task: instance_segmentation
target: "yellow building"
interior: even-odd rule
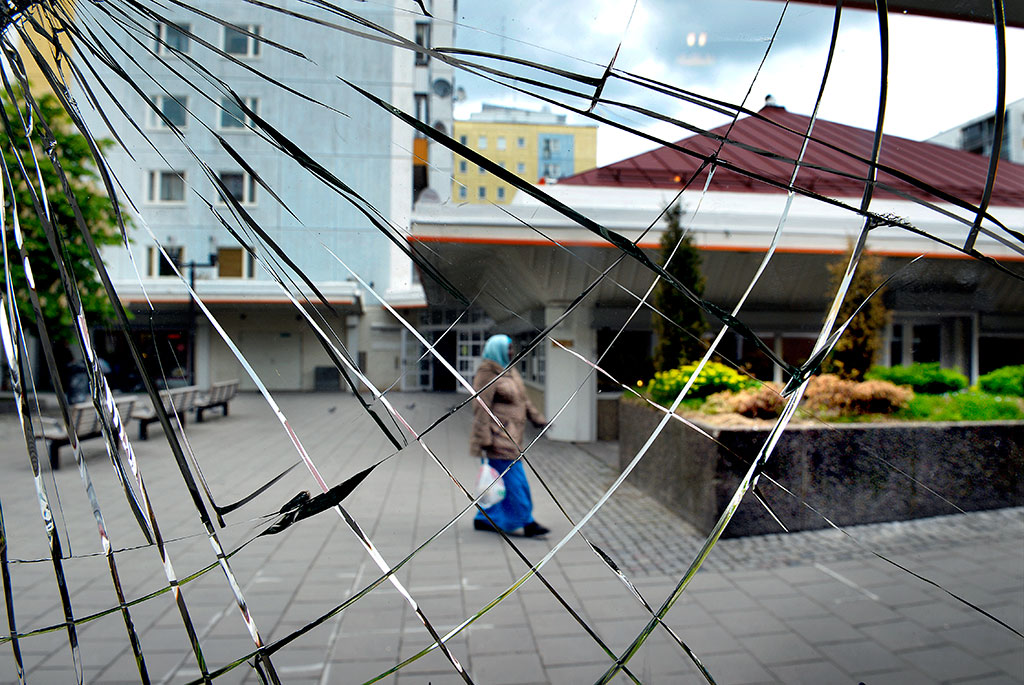
[[[24,18],[20,20],[31,41],[44,58],[51,71],[57,72],[54,48],[51,35],[42,35],[34,28],[37,24],[49,33],[54,24],[61,23],[54,17],[50,16],[50,10],[42,5],[33,5],[25,11],[30,14],[34,22]],[[25,66],[26,74],[36,96],[44,92],[53,92],[49,84],[31,51],[21,43],[20,36],[16,42],[19,54]],[[73,55],[73,46],[67,36],[58,35],[62,46],[69,56]],[[73,19],[75,14],[75,1],[65,3],[65,12]]]
[[[555,180],[596,167],[596,125],[566,125],[566,116],[548,111],[534,111],[484,104],[481,112],[471,115],[469,120],[454,121],[454,137],[461,143],[475,150],[531,184],[538,182],[541,178]],[[507,204],[511,200],[517,189],[456,154],[454,164],[452,198],[454,202]]]

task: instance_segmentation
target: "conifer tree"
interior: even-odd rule
[[[832,352],[822,364],[822,372],[835,374],[846,379],[859,381],[864,379],[864,375],[873,364],[883,344],[883,332],[890,316],[880,291],[868,300],[861,311],[855,316]],[[864,253],[861,257],[836,322],[844,323],[884,280],[879,256]],[[829,265],[833,293],[839,287],[852,254],[852,248],[842,258]]]
[[[660,313],[654,313],[653,326],[656,338],[654,358],[655,370],[662,371],[677,368],[687,362],[697,361],[706,351],[706,347],[700,338],[709,328],[701,310],[677,289],[662,280],[654,290],[653,305]],[[704,280],[700,272],[701,258],[691,236],[682,234],[681,219],[683,212],[679,205],[674,205],[665,212],[668,225],[660,241],[659,262],[671,275],[697,295],[702,296],[704,289]]]

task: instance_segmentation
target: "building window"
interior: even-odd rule
[[[464,146],[468,145],[468,141],[467,136],[463,135],[461,135],[460,137],[459,135],[459,140],[460,144]]]
[[[232,171],[230,172],[220,172],[218,176],[230,195],[237,201],[242,204],[249,205],[255,204],[256,200],[256,186],[254,178],[246,172],[238,171]],[[224,205],[224,198],[220,197],[218,201]]]
[[[517,140],[517,147],[521,148],[525,148],[526,146],[526,141],[525,137],[518,137]]]
[[[478,149],[487,149],[487,140],[486,136],[479,136],[477,145]]]
[[[418,121],[429,124],[430,115],[429,108],[429,95],[421,93],[416,93],[414,96],[415,117]]]
[[[431,37],[431,25],[428,23],[417,23],[415,29],[415,42],[418,46],[429,49],[431,46],[430,35]],[[429,55],[422,52],[417,51],[415,57],[415,65],[427,65],[429,61]]]
[[[497,150],[506,150],[506,138],[503,136],[499,136],[496,142],[496,146]]]
[[[463,200],[467,198],[467,189],[465,186],[461,186],[460,185],[458,194],[460,199],[464,199]]]
[[[560,141],[556,138],[544,138],[542,145],[542,153],[544,158],[549,158],[560,153]]]
[[[518,368],[524,380],[530,383],[542,385],[545,380],[546,344],[538,344],[522,358]],[[514,344],[517,351],[526,349],[533,338],[533,333],[522,333],[514,337]]]
[[[223,97],[221,101],[222,110],[220,114],[219,129],[230,131],[244,130],[252,126],[252,119],[245,114],[243,110],[233,98]],[[254,97],[242,98],[246,108],[258,115],[258,99]]]
[[[548,163],[544,165],[544,170],[543,177],[550,178],[561,178],[561,164]]]
[[[482,200],[486,199],[486,187],[482,186],[478,186],[478,199]]]
[[[516,166],[516,173],[521,175],[526,173],[526,166],[524,162],[519,162]]]
[[[185,199],[185,171],[149,171],[148,178],[147,200],[151,203],[183,203]]]
[[[218,247],[217,256],[218,278],[252,278],[253,270],[253,258],[249,251],[240,247]]]
[[[483,175],[486,171],[484,167],[482,166],[478,166],[478,174]]]
[[[260,44],[258,38],[260,34],[261,27],[257,25],[239,25],[238,29],[228,27],[224,27],[224,53],[238,57],[258,57],[260,53]]]
[[[893,324],[890,342],[890,366],[898,366],[903,364],[903,343],[904,333],[902,324]]]
[[[498,187],[496,192],[497,194],[497,199],[500,201],[505,199],[505,188],[503,187]]]
[[[176,275],[173,265],[164,256],[157,247],[148,247],[147,272],[149,276],[167,277]],[[181,264],[184,260],[184,248],[181,246],[165,246],[164,249],[167,254],[175,264]]]
[[[184,95],[154,95],[151,100],[160,114],[152,109],[147,110],[147,127],[153,129],[169,129],[173,126],[179,129],[186,129],[188,121],[188,97]]]
[[[459,163],[459,167],[458,168],[460,173],[466,173],[467,171],[468,166],[466,161],[462,159]]]
[[[500,168],[505,169],[506,167],[506,162],[502,161],[501,161],[497,164],[499,164]]]
[[[168,24],[157,22],[154,31],[157,38],[155,45],[155,50],[158,55],[169,55],[173,52],[188,53],[190,46],[189,34],[192,26],[188,23]]]

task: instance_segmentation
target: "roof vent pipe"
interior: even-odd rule
[[[779,107],[779,106],[774,96],[770,94],[765,97],[765,106],[768,107]]]

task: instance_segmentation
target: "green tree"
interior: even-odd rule
[[[661,280],[654,291],[653,305],[661,314],[655,314],[653,325],[656,338],[654,361],[655,370],[662,371],[674,369],[688,362],[697,361],[707,350],[700,337],[709,329],[702,310],[677,289]],[[668,226],[661,237],[659,253],[659,262],[671,275],[697,295],[702,296],[704,288],[704,280],[701,274],[701,257],[691,237],[683,234],[681,225],[682,209],[676,204],[666,211]]]
[[[860,381],[874,362],[883,344],[883,333],[889,319],[889,312],[879,292],[868,300],[861,311],[854,317],[832,352],[824,361],[821,371],[835,374],[843,378]],[[861,257],[838,316],[838,323],[844,322],[852,316],[856,310],[885,280],[881,270],[881,257],[864,253]],[[842,258],[829,265],[833,293],[839,287],[852,254],[852,248]]]
[[[100,281],[86,243],[77,226],[72,206],[64,193],[60,177],[42,148],[39,116],[47,123],[54,136],[56,155],[94,241],[100,246],[121,243],[114,207],[103,189],[86,139],[76,128],[56,97],[47,93],[37,99],[38,110],[31,145],[35,152],[35,162],[21,126],[18,108],[25,114],[25,104],[20,98],[13,104],[5,93],[1,98],[11,130],[0,124],[0,139],[5,163],[10,172],[25,249],[31,264],[45,327],[56,348],[59,363],[68,362],[68,347],[76,337],[66,294],[61,283],[58,263],[54,258],[25,180],[19,170],[15,155],[17,151],[38,193],[36,161],[47,195],[53,228],[56,234],[65,266],[74,276],[86,316],[93,325],[112,319],[114,312]],[[35,331],[35,317],[13,231],[8,227],[5,236],[9,258],[9,266],[20,315],[28,331]],[[11,212],[10,187],[5,195],[6,212]],[[110,145],[111,141],[98,141],[101,149]]]

